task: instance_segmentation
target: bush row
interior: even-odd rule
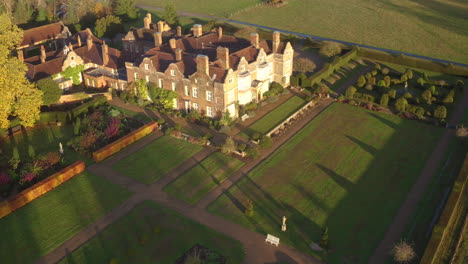
[[[358,49],[355,47],[344,55],[340,57],[336,56],[332,63],[326,63],[323,68],[310,77],[311,84],[309,85],[313,86],[315,84],[319,84],[321,81],[329,76],[338,69],[350,62],[351,60],[356,58],[358,54]]]
[[[431,238],[427,246],[421,261],[421,263],[448,263],[455,248],[460,231],[459,230],[463,225],[465,213],[468,208],[466,202],[468,198],[468,156],[467,154],[462,168],[453,186],[453,188],[438,222],[435,226],[431,235]]]
[[[408,66],[410,67],[423,69],[436,72],[441,72],[446,74],[455,75],[468,76],[468,68],[449,64],[440,63],[424,59],[412,57],[401,54],[397,55],[381,51],[372,50],[364,48],[358,48],[358,56],[381,61]]]
[[[84,171],[85,167],[85,163],[82,161],[78,161],[73,164],[69,166],[47,178],[24,190],[12,198],[7,200],[0,203],[0,218],[5,216],[22,207],[35,199],[51,190],[75,176]]]

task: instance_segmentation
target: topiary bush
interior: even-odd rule
[[[270,139],[272,138],[268,136],[264,136],[260,139],[259,146],[264,149],[272,147],[273,143],[272,139]]]

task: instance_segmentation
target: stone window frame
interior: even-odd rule
[[[213,99],[213,92],[211,91],[206,91],[206,100],[211,102]]]
[[[192,95],[194,98],[198,98],[198,88],[197,87],[193,87],[192,90]]]
[[[199,110],[199,108],[198,103],[192,102],[192,108],[197,111]]]
[[[186,96],[190,96],[190,90],[187,84],[186,86],[185,84],[184,89],[184,95]]]
[[[213,117],[213,107],[209,106],[207,106],[207,116],[209,117]]]

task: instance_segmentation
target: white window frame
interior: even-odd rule
[[[149,83],[150,81],[150,77],[151,76],[147,75],[145,77],[146,82]]]
[[[194,103],[196,102],[192,103],[192,108],[197,111],[199,110],[199,108],[198,103]]]
[[[211,106],[207,106],[207,116],[212,117],[213,117],[213,108]]]
[[[134,72],[134,79],[137,80],[138,78],[138,73],[136,72]]]
[[[213,99],[213,92],[211,91],[206,91],[206,100],[211,102]]]
[[[184,87],[184,92],[185,96],[190,96],[190,90],[188,86],[186,84]]]
[[[170,71],[171,76],[176,76],[176,71],[172,69]]]
[[[144,65],[145,70],[149,70],[149,65],[150,64],[146,63]]]
[[[172,91],[176,91],[176,83],[175,82],[171,82],[171,87]]]
[[[198,98],[198,88],[197,87],[193,87],[192,90],[192,95],[194,98]]]
[[[229,78],[229,81],[228,79],[229,84],[233,83],[233,78]]]
[[[159,88],[163,88],[163,80],[160,78],[159,77],[158,82]]]

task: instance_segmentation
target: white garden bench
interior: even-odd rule
[[[265,240],[265,242],[268,242],[277,246],[279,245],[280,238],[279,240],[279,238],[269,234],[267,234],[267,236]]]

